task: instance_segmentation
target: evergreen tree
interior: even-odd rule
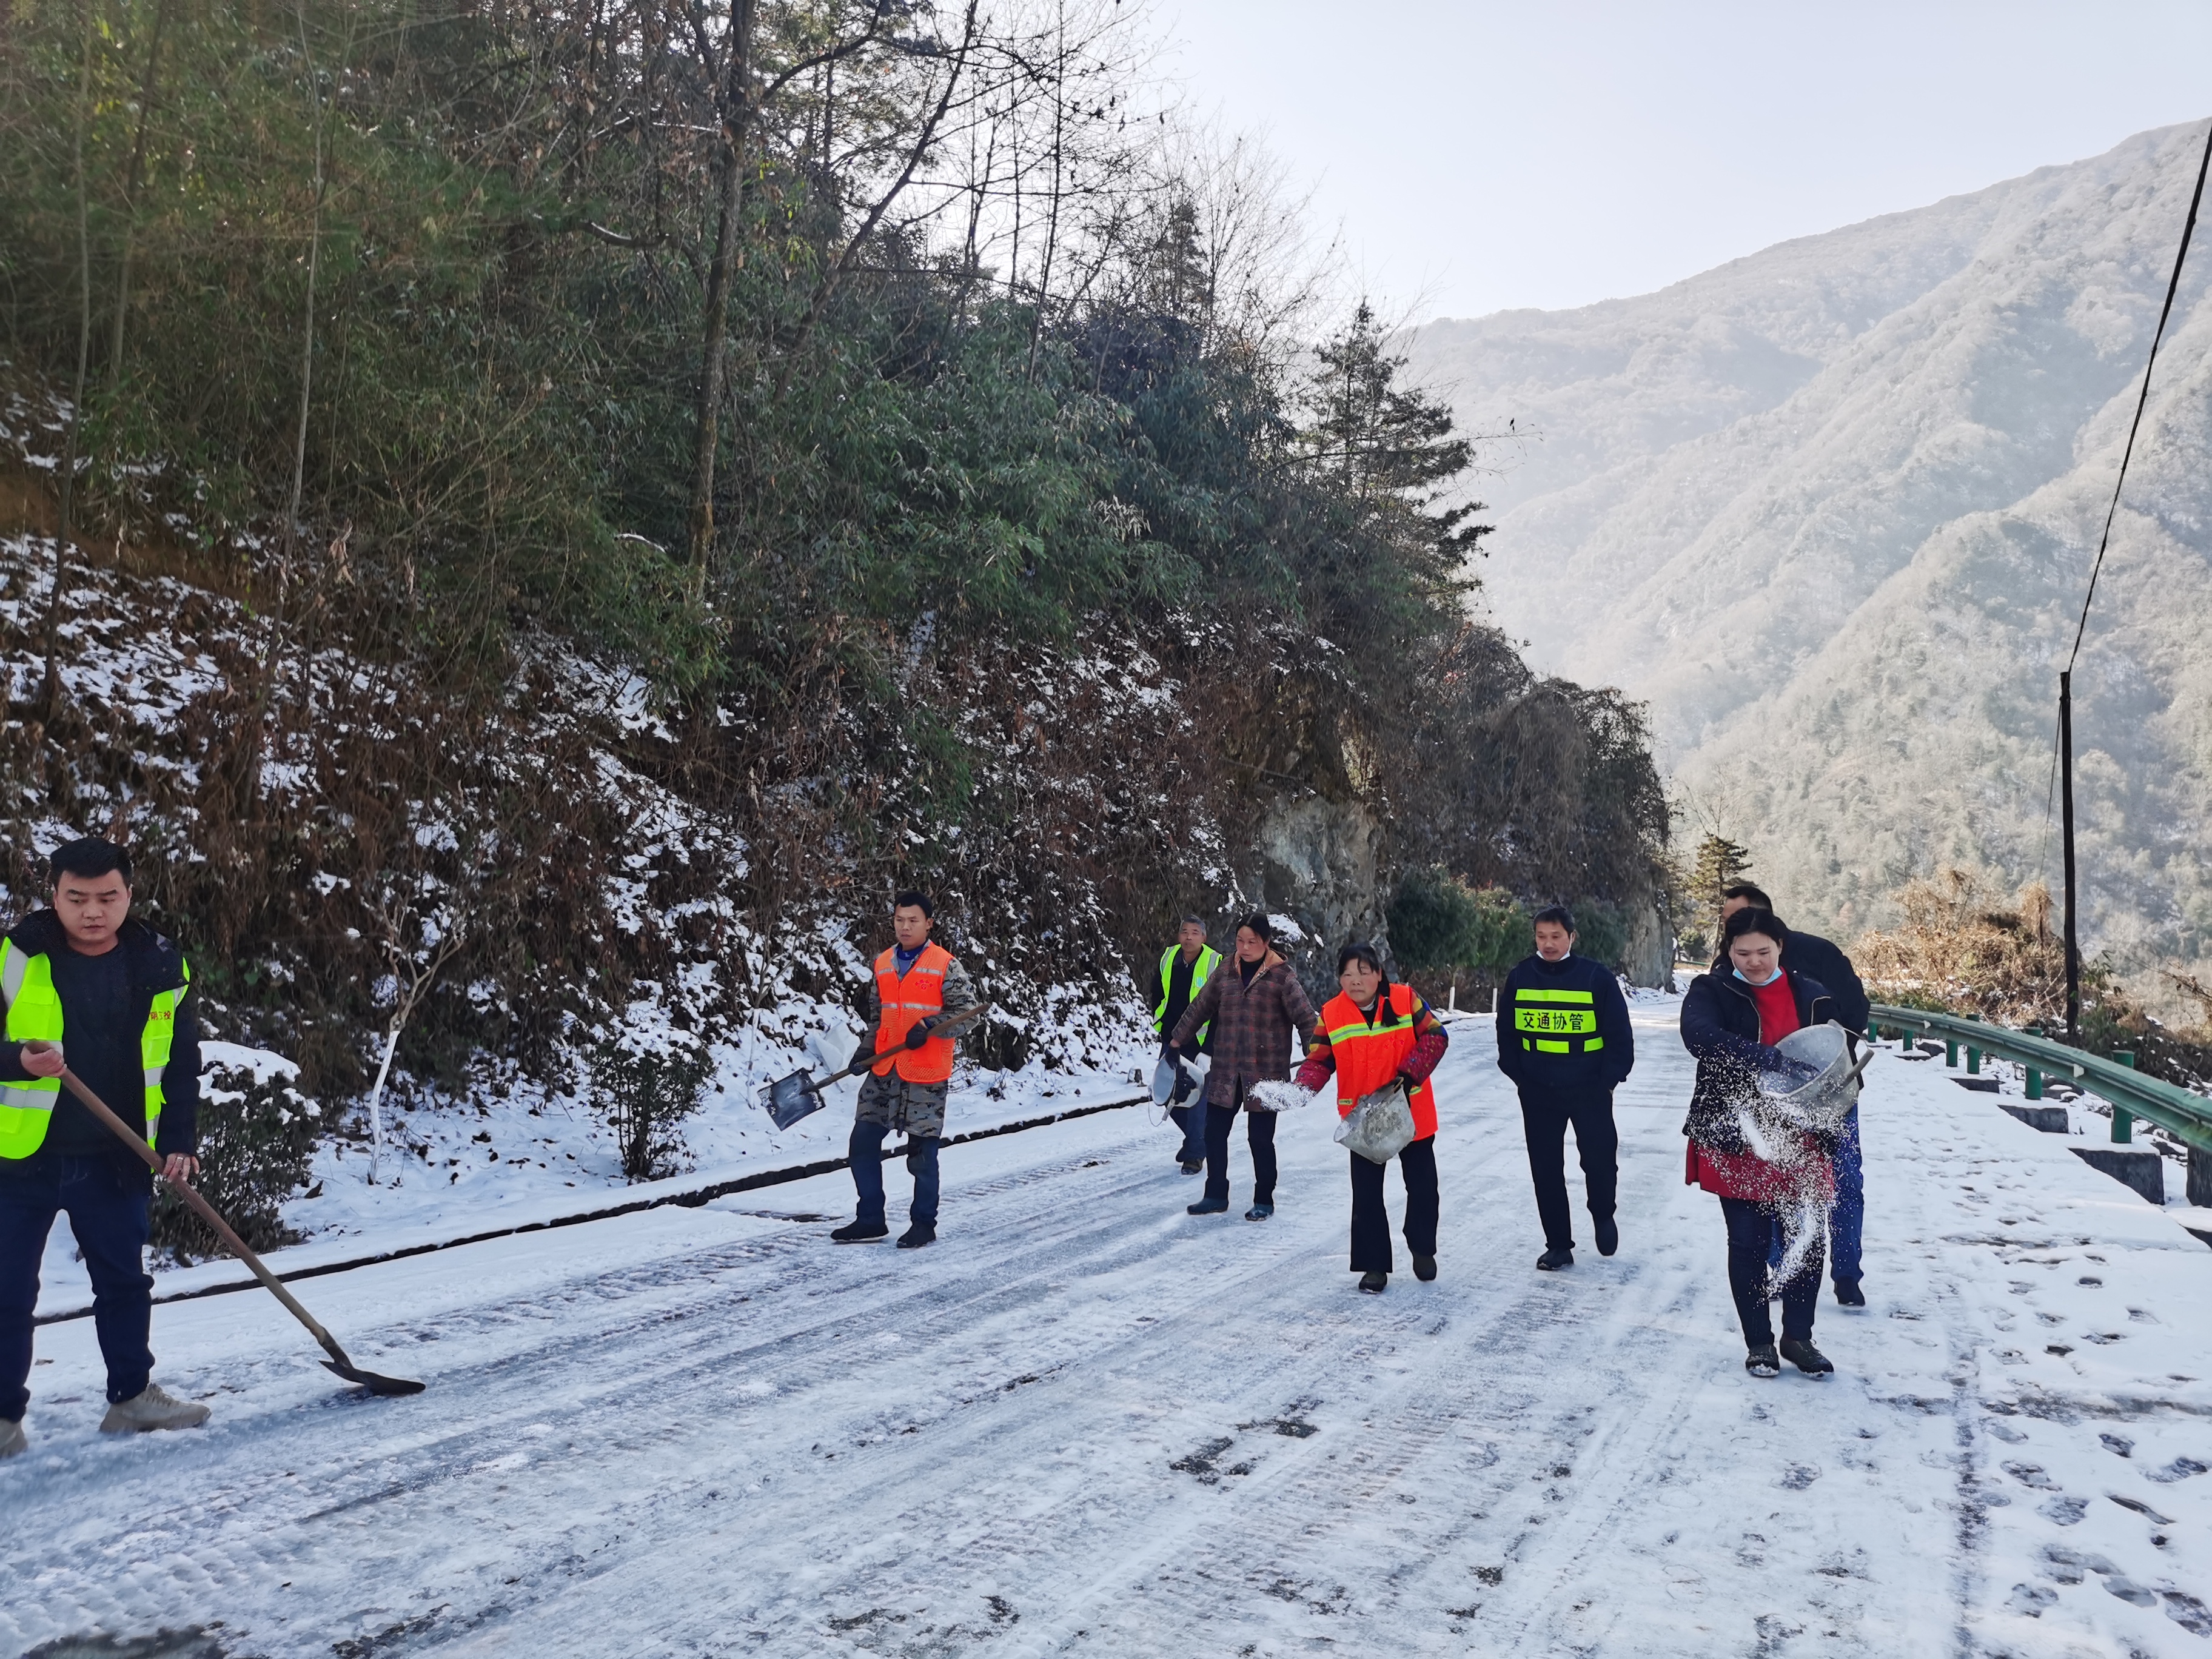
[[[1697,850],[1692,881],[1692,896],[1702,915],[1710,916],[1716,947],[1720,937],[1721,922],[1719,914],[1724,888],[1747,877],[1752,860],[1748,849],[1720,835],[1709,833],[1702,839]]]

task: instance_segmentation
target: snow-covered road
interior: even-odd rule
[[[368,1365],[428,1379],[417,1400],[372,1401],[337,1389],[271,1301],[241,1294],[158,1310],[159,1375],[216,1408],[204,1432],[113,1441],[94,1433],[100,1379],[89,1321],[42,1329],[27,1457],[0,1468],[0,1652],[76,1636],[206,1629],[226,1655],[1281,1654],[2212,1654],[2212,1253],[2161,1214],[1924,1062],[1878,1060],[1867,1093],[1869,1310],[1822,1309],[1819,1337],[1841,1375],[1758,1382],[1742,1373],[1714,1200],[1682,1186],[1680,1124],[1689,1079],[1668,999],[1638,1002],[1640,1065],[1621,1096],[1623,1253],[1543,1276],[1517,1116],[1480,1020],[1458,1024],[1442,1086],[1443,1279],[1361,1297],[1345,1267],[1347,1182],[1323,1115],[1286,1117],[1279,1212],[1266,1224],[1182,1214],[1195,1190],[1140,1109],[977,1144],[948,1155],[942,1243],[920,1254],[828,1243],[851,1198],[841,1176],[309,1280],[307,1300]]]

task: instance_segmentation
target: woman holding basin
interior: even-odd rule
[[[1447,1050],[1449,1035],[1411,986],[1392,983],[1374,946],[1356,941],[1341,949],[1336,960],[1340,992],[1326,1004],[1296,1082],[1309,1092],[1319,1091],[1334,1072],[1339,1116],[1349,1116],[1363,1097],[1398,1080],[1406,1088],[1413,1121],[1413,1139],[1396,1156],[1406,1192],[1405,1235],[1417,1278],[1426,1283],[1437,1278],[1436,1248],[1440,1202],[1434,1144],[1438,1115],[1431,1074]],[[1359,1289],[1370,1294],[1384,1291],[1393,1261],[1384,1194],[1384,1165],[1348,1151],[1352,1188],[1351,1270],[1362,1274]]]
[[[1762,1105],[1761,1075],[1796,1086],[1820,1069],[1776,1050],[1789,1035],[1832,1018],[1832,1002],[1822,984],[1784,965],[1789,930],[1769,909],[1739,909],[1725,920],[1723,960],[1691,983],[1680,1016],[1682,1040],[1698,1064],[1685,1133],[1688,1138],[1686,1180],[1718,1195],[1728,1230],[1729,1281],[1747,1346],[1746,1369],[1755,1376],[1774,1377],[1785,1358],[1808,1376],[1824,1376],[1835,1368],[1811,1341],[1824,1261],[1820,1229],[1802,1218],[1831,1202],[1833,1189],[1827,1135],[1776,1127]],[[1768,1309],[1768,1248],[1778,1217],[1790,1225],[1798,1263],[1782,1283],[1783,1329],[1778,1354]]]

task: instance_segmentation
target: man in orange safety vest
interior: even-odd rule
[[[947,950],[933,941],[933,904],[919,890],[898,894],[892,919],[896,945],[878,956],[873,966],[870,1018],[875,1026],[874,1051],[881,1057],[865,1076],[848,1152],[858,1199],[855,1220],[830,1235],[837,1243],[866,1242],[888,1237],[882,1164],[884,1141],[895,1127],[908,1135],[907,1164],[915,1181],[908,1231],[896,1240],[900,1249],[918,1249],[934,1242],[939,1195],[939,1158],[957,1039],[931,1036],[933,1027],[975,1006],[978,999],[966,970]]]

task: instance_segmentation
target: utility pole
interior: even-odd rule
[[[2076,914],[2076,868],[2073,786],[2070,670],[2060,673],[2059,733],[2063,824],[2067,1042],[2077,1046],[2080,1039],[2080,961]]]

